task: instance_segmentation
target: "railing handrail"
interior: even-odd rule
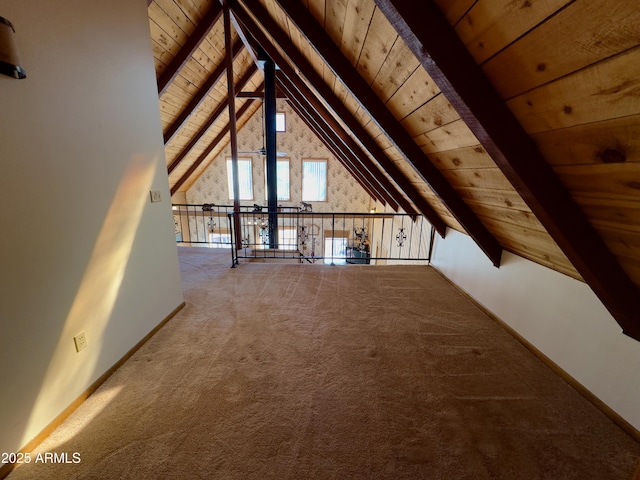
[[[241,206],[241,211],[236,211],[233,205],[195,204],[174,204],[173,212],[177,244],[182,245],[204,245],[214,248],[230,248],[233,266],[238,265],[238,258],[283,259],[296,260],[300,262],[363,263],[368,264],[383,261],[404,261],[429,262],[433,240],[433,228],[423,216],[404,213],[376,212],[333,212],[311,211],[306,208],[292,207],[280,207],[274,212],[261,205]]]

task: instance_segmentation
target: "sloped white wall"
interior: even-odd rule
[[[13,21],[27,79],[19,80],[0,75],[0,194],[2,198],[0,260],[0,452],[14,452],[27,443],[125,353],[183,302],[174,237],[146,5],[145,1],[116,0],[108,2],[88,2],[81,0],[11,0],[3,2],[0,14]],[[76,354],[72,336],[85,331],[89,347]],[[163,202],[149,203],[149,190],[160,190]]]
[[[640,429],[640,343],[622,334],[619,326],[586,284],[507,252],[503,253],[501,268],[495,268],[468,236],[449,229],[446,238],[436,237],[432,264],[473,298],[525,338],[539,350],[637,429]]]

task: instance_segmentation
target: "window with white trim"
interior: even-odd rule
[[[323,202],[327,200],[327,160],[310,160],[302,160],[302,201],[308,202],[317,201]]]
[[[253,190],[252,167],[252,159],[238,159],[239,194],[239,200],[253,200]],[[234,200],[233,174],[232,161],[231,159],[227,159],[227,166],[228,188],[230,200]]]

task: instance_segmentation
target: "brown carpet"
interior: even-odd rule
[[[36,451],[80,453],[80,464],[31,464],[18,468],[9,479],[516,479],[631,479],[640,459],[640,446],[427,266],[341,266],[247,263],[230,270],[230,253],[204,249],[180,249],[187,306],[127,362]]]

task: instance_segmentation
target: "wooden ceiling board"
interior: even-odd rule
[[[365,38],[359,59],[355,67],[357,71],[367,83],[372,84],[376,77],[393,46],[398,38],[398,34],[395,30],[389,23],[383,14],[376,8],[373,14],[367,34]]]
[[[159,31],[151,31],[152,34],[158,43],[165,46],[168,51],[172,52],[174,56],[184,44],[188,38],[188,34],[154,1],[149,7],[149,13],[152,20],[152,24],[156,26]]]
[[[636,0],[580,0],[574,2],[483,65],[483,69],[503,98],[507,99],[599,62],[637,46],[640,41],[640,11]],[[504,71],[510,71],[508,77],[504,75]]]
[[[326,9],[325,4],[326,4],[325,0],[302,0],[302,2],[312,14],[320,24],[324,25],[325,11]]]
[[[481,203],[485,205],[500,207],[506,207],[513,209],[524,211],[531,211],[518,193],[514,189],[508,190],[500,190],[486,189],[475,187],[458,187],[457,190],[464,199],[469,203]]]
[[[181,45],[173,38],[165,33],[161,26],[156,23],[153,18],[150,18],[149,27],[150,25],[150,32],[154,41],[153,50],[156,61],[156,67],[161,66],[160,67],[168,65],[180,49]],[[162,72],[161,70],[157,75]]]
[[[475,187],[487,189],[502,190],[512,190],[513,186],[504,175],[500,169],[494,166],[493,168],[473,168],[446,170],[442,171],[443,175],[447,178],[454,188],[463,187]]]
[[[357,63],[361,54],[366,36],[375,10],[375,4],[369,0],[349,0],[345,17],[343,29],[343,35],[340,44],[340,49],[354,67]]]
[[[325,0],[325,16],[323,25],[326,32],[336,45],[341,45],[343,37],[345,19],[347,12],[347,6],[348,0]]]
[[[456,32],[476,61],[482,63],[531,30],[566,5],[572,2],[572,0],[544,0],[515,2],[511,0],[479,0],[475,4],[456,25]]]
[[[199,23],[206,14],[207,10],[205,3],[201,1],[183,0],[174,0],[175,2],[182,11],[187,18],[195,25]]]
[[[477,203],[469,202],[476,213],[482,218],[490,218],[492,221],[491,225],[498,223],[503,223],[507,224],[507,228],[523,228],[529,231],[535,231],[539,237],[539,242],[543,241],[545,237],[550,246],[555,244],[551,238],[532,212],[517,210],[506,207],[489,206],[482,203]],[[563,262],[568,264],[568,259],[563,255]],[[496,234],[500,233],[496,230]]]
[[[610,229],[624,230],[640,234],[640,198],[636,199],[610,199],[577,194],[575,198],[587,215],[598,228],[602,227]]]
[[[444,95],[438,95],[430,99],[424,104],[403,118],[398,118],[405,129],[412,137],[416,137],[422,134],[427,134],[431,131],[461,119],[459,115],[451,105]],[[405,112],[399,112],[399,116],[404,115]]]
[[[495,163],[481,145],[471,146],[428,155],[430,159],[439,170],[474,169],[491,168],[496,167]]]
[[[461,118],[452,122],[432,130],[426,133],[418,135],[414,137],[415,142],[420,146],[425,153],[430,154],[472,146],[479,145],[479,141]]]
[[[454,25],[458,23],[462,17],[467,13],[478,0],[435,0],[435,2],[451,25]]]
[[[180,7],[174,0],[154,0],[154,4],[162,10],[184,33],[188,38],[194,31],[196,29],[197,23],[192,20]]]
[[[538,242],[535,237],[535,232],[524,229],[518,229],[505,223],[492,225],[492,230],[496,232],[496,236],[507,245],[504,249],[511,253],[520,256],[533,262],[564,274],[571,277],[584,282],[584,280],[567,259],[558,247],[544,242]],[[496,226],[500,227],[505,233],[499,232]],[[484,219],[489,224],[491,224],[491,219]]]
[[[156,73],[158,77],[162,74],[169,64],[173,56],[167,51],[165,47],[161,45],[155,40],[151,42],[152,51]],[[150,29],[153,34],[153,29],[151,29],[153,22],[150,21]]]
[[[396,91],[393,95],[386,103],[387,107],[398,120],[403,120],[423,105],[433,99],[441,93],[440,89],[436,85],[423,68],[417,67],[411,75]]]
[[[537,133],[628,116],[637,115],[640,110],[640,46],[632,49],[509,100],[507,104],[527,132],[532,135]]]
[[[405,44],[399,40],[394,45],[387,60],[382,65],[376,77],[371,85],[378,96],[386,104],[390,98],[395,95],[402,86],[419,66],[419,63],[413,54],[407,49]]]
[[[551,165],[579,165],[598,164],[616,161],[632,162],[636,163],[640,162],[640,115],[633,115],[599,122],[595,122],[568,128],[538,133],[533,136],[541,152]]]
[[[612,164],[575,165],[554,167],[555,171],[572,193],[599,198],[603,198],[615,200],[627,200],[640,201],[640,165],[636,163],[610,163]]]

